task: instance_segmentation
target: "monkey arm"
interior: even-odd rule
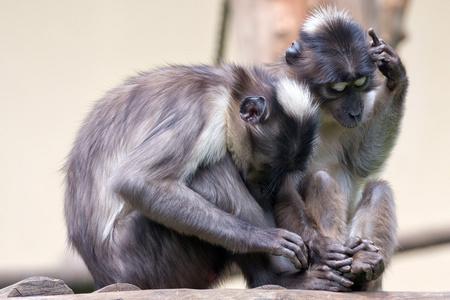
[[[137,151],[125,159],[112,178],[111,183],[113,190],[134,208],[142,213],[150,219],[183,234],[196,236],[210,243],[221,246],[233,252],[245,253],[250,252],[261,252],[284,256],[290,259],[298,269],[307,267],[307,261],[302,248],[303,242],[299,235],[277,228],[262,228],[254,226],[221,209],[194,191],[167,169],[179,170],[184,167],[171,152],[174,147],[167,149],[161,161],[153,161],[149,166],[149,161],[155,160],[155,155],[150,157],[141,151]],[[147,145],[145,149],[153,149]]]
[[[369,54],[383,76],[382,84],[376,89],[374,102],[371,114],[368,120],[360,125],[358,134],[360,142],[355,143],[354,134],[350,132],[347,138],[352,141],[344,144],[349,146],[345,151],[343,157],[345,164],[359,176],[365,178],[378,171],[383,165],[394,145],[397,138],[404,109],[404,103],[408,85],[408,80],[405,69],[397,53],[385,42],[377,37],[374,31],[370,29],[369,34],[373,39],[370,44],[369,50]]]

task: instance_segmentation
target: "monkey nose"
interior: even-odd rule
[[[359,118],[361,114],[360,112],[351,112],[349,113],[350,117],[355,118]]]
[[[361,112],[357,112],[359,113],[349,113],[349,116],[350,120],[351,120],[357,124],[362,121],[362,116]]]

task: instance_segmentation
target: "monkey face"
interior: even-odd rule
[[[323,13],[319,13],[308,19],[300,31],[300,38],[291,45],[285,52],[285,58],[290,70],[300,82],[305,82],[310,88],[324,113],[329,113],[340,125],[350,128],[357,126],[362,120],[364,110],[365,94],[373,89],[375,85],[373,80],[376,68],[369,54],[369,48],[365,33],[350,17],[345,14],[337,12],[331,17]]]
[[[316,87],[315,90],[319,97],[320,107],[324,113],[329,113],[340,125],[348,128],[352,128],[358,125],[362,120],[367,92],[373,89],[371,76],[360,76],[359,78],[353,81],[322,84]]]
[[[354,92],[354,95],[347,95],[343,96],[336,100],[328,102],[322,104],[321,107],[323,107],[325,112],[329,112],[338,123],[343,126],[348,128],[352,128],[356,126],[361,122],[364,108],[364,104],[359,94]]]

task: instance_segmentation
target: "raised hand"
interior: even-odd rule
[[[388,45],[384,40],[378,38],[374,30],[371,27],[368,31],[369,36],[373,39],[370,41],[369,52],[370,56],[381,72],[387,79],[387,86],[390,90],[394,90],[398,85],[400,80],[405,77],[406,72],[404,66],[403,66],[399,57],[393,48]]]

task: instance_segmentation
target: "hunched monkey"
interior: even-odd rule
[[[300,219],[295,222],[281,222],[276,225],[300,234],[311,251],[311,259],[345,272],[345,276],[355,282],[352,290],[372,290],[381,288],[381,275],[395,251],[397,223],[392,191],[387,182],[375,179],[376,174],[381,170],[396,141],[404,109],[404,104],[408,83],[405,69],[399,57],[391,47],[377,37],[373,29],[367,31],[373,41],[367,42],[365,33],[348,14],[333,7],[316,9],[300,29],[300,38],[286,50],[285,63],[276,66],[284,73],[304,83],[310,88],[316,102],[319,106],[321,123],[317,148],[308,171],[308,179],[304,181],[300,190],[305,210],[319,228],[313,228]],[[344,259],[348,252],[341,251],[337,240],[357,251],[352,257],[351,268],[327,263],[327,256],[335,256]],[[277,220],[286,220],[283,214],[289,213],[290,209],[282,208],[277,211]]]
[[[94,278],[97,288],[117,282],[128,282],[143,288],[205,288],[211,286],[231,262],[236,261],[247,276],[249,286],[272,283],[297,288],[295,277],[302,276],[301,284],[306,288],[324,280],[331,286],[349,285],[349,281],[334,270],[319,267],[305,275],[301,270],[307,266],[307,251],[300,236],[281,228],[275,228],[272,207],[277,205],[276,196],[286,175],[293,180],[299,177],[311,153],[318,123],[316,108],[312,105],[308,90],[286,77],[276,78],[257,68],[244,68],[225,64],[217,68],[206,66],[172,66],[133,77],[100,100],[84,121],[65,165],[66,175],[65,212],[69,241],[81,255]],[[277,256],[284,256],[293,262],[288,262]],[[247,262],[256,262],[256,268]]]

